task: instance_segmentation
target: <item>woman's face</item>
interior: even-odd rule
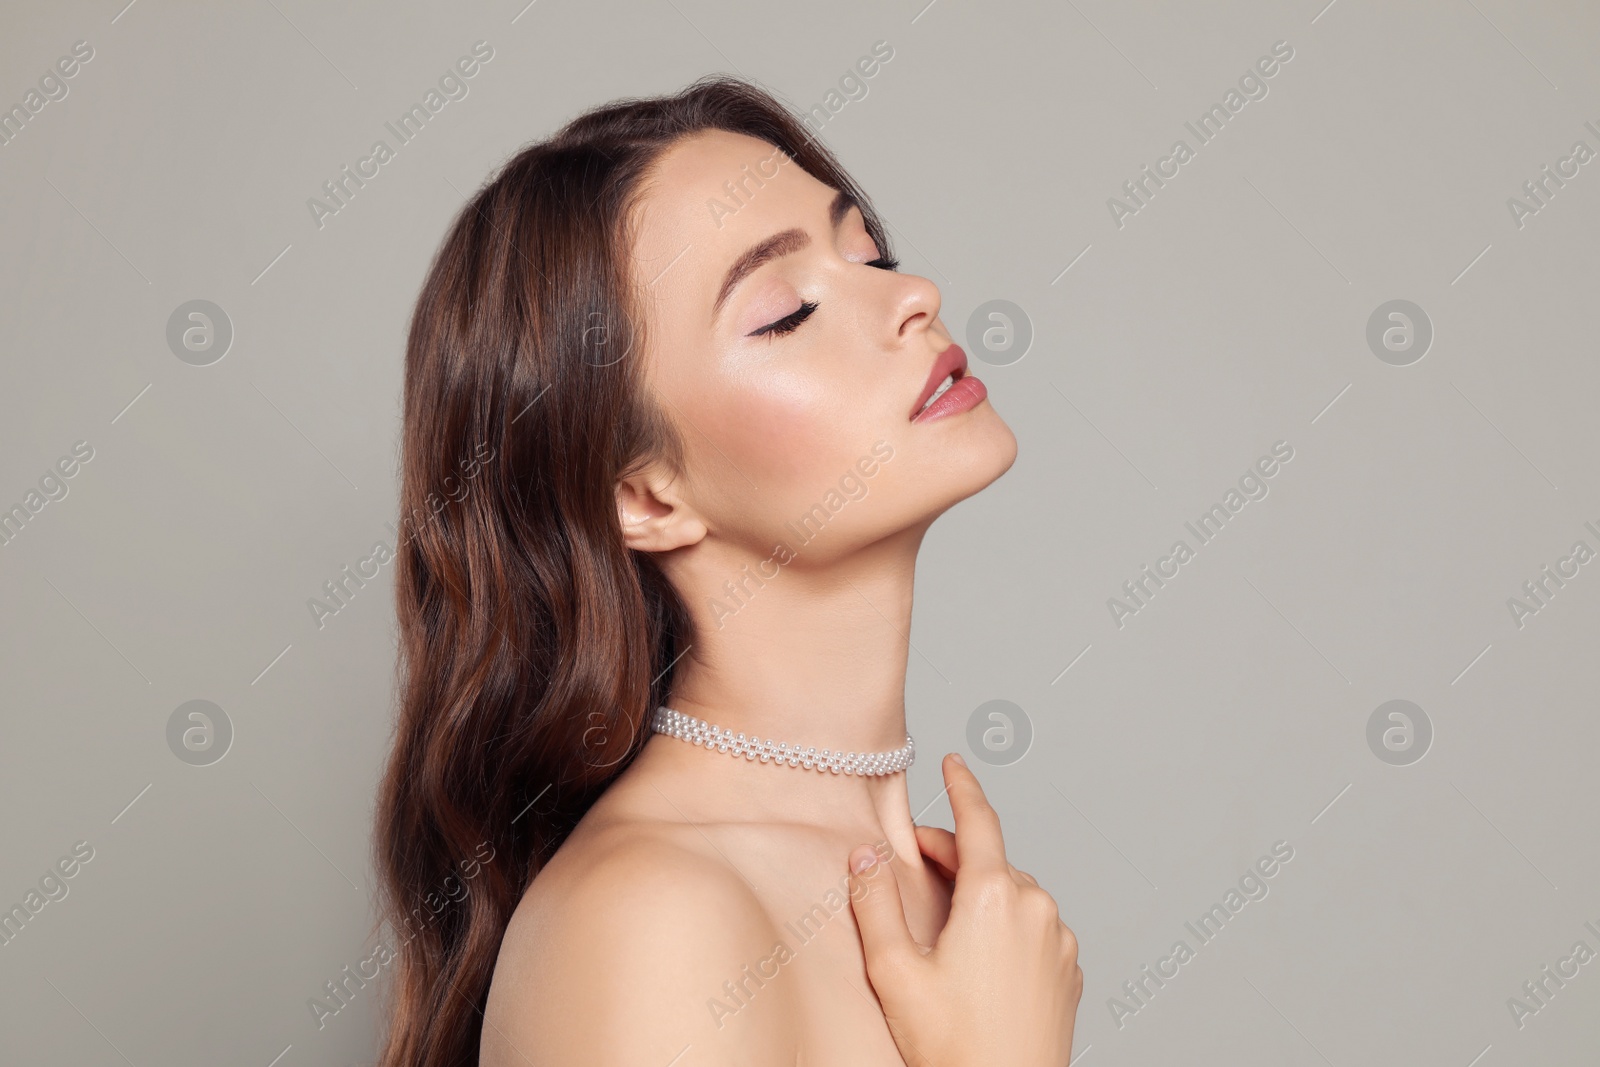
[[[940,317],[940,292],[930,280],[885,268],[859,211],[764,140],[713,130],[683,139],[666,152],[647,181],[635,216],[632,270],[646,300],[645,380],[685,443],[685,469],[672,488],[713,535],[766,557],[782,541],[804,559],[833,558],[905,528],[920,526],[1006,472],[1016,456],[1016,440],[975,379],[957,385],[915,421],[912,414],[963,355]],[[825,524],[829,536],[799,547]]]

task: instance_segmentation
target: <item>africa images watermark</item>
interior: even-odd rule
[[[784,525],[802,548],[824,532],[827,523],[850,502],[862,500],[869,492],[865,479],[873,478],[881,468],[879,462],[886,463],[894,456],[894,448],[881,438],[873,444],[870,455],[862,457],[838,479],[836,487],[828,490],[821,501],[811,506],[796,522],[786,521]],[[799,551],[784,541],[778,541],[769,556],[756,565],[754,574],[748,564],[741,566],[739,575],[722,583],[727,602],[719,596],[707,598],[718,631],[722,628],[725,619],[736,614],[751,601],[757,592],[781,573],[781,568],[796,559]]]
[[[1582,939],[1574,942],[1569,954],[1557,959],[1553,970],[1550,964],[1544,964],[1537,978],[1522,982],[1522,989],[1525,999],[1514,996],[1507,998],[1506,1005],[1517,1028],[1523,1029],[1529,1016],[1537,1015],[1565,987],[1566,982],[1579,976],[1581,968],[1596,958],[1596,951]],[[1586,920],[1583,925],[1591,933],[1600,939],[1600,928],[1594,920]]]
[[[1185,522],[1185,526],[1195,538],[1198,546],[1205,546],[1216,538],[1230,518],[1239,513],[1249,501],[1265,499],[1271,490],[1267,481],[1295,456],[1294,449],[1286,440],[1275,442],[1270,454],[1260,457],[1238,480],[1238,488],[1230,487],[1221,500],[1192,522]],[[1140,576],[1124,582],[1122,588],[1127,600],[1116,597],[1108,598],[1107,605],[1116,628],[1120,630],[1126,625],[1126,618],[1136,614],[1147,606],[1158,590],[1180,573],[1180,567],[1196,557],[1197,549],[1180,537],[1171,547],[1168,554],[1156,560],[1154,573],[1149,564],[1144,565]]]
[[[1294,49],[1284,39],[1273,43],[1270,55],[1262,55],[1238,80],[1238,89],[1229,88],[1220,103],[1214,104],[1197,119],[1198,125],[1187,121],[1183,123],[1201,147],[1210,143],[1249,102],[1264,99],[1270,90],[1266,82],[1281,71],[1280,63],[1287,64],[1295,56]],[[1122,183],[1126,201],[1111,196],[1106,202],[1112,223],[1120,230],[1124,227],[1126,217],[1137,214],[1166,183],[1163,179],[1174,179],[1181,171],[1181,167],[1195,158],[1198,150],[1181,137],[1172,146],[1168,154],[1157,160],[1153,171],[1149,165],[1143,166],[1141,176]]]
[[[1580,173],[1580,168],[1596,157],[1597,152],[1581,139],[1573,143],[1568,155],[1558,158],[1553,172],[1549,164],[1542,165],[1539,177],[1523,182],[1522,191],[1527,199],[1508,197],[1506,204],[1512,220],[1518,230],[1525,228],[1527,218],[1540,212],[1566,183],[1565,179],[1572,179]],[[1584,123],[1584,127],[1600,139],[1600,128],[1590,119]]]
[[[830,89],[825,95],[822,102],[809,108],[802,117],[803,123],[814,133],[818,132],[851,102],[865,99],[870,90],[867,81],[881,72],[882,67],[895,57],[894,47],[884,39],[873,43],[870,55],[862,55],[837,81],[838,89]]]
[[[38,879],[38,889],[30,888],[21,902],[0,914],[0,945],[9,945],[23,930],[50,903],[64,900],[71,889],[66,881],[80,872],[81,866],[91,861],[95,854],[93,847],[84,839],[73,844],[71,853],[63,856]]]
[[[354,170],[347,164],[342,166],[335,177],[323,183],[322,190],[327,199],[307,198],[306,205],[318,230],[325,228],[327,218],[342,211],[370,179],[376,178],[383,167],[396,157],[398,148],[409,144],[449,102],[465,99],[469,92],[467,80],[475,77],[494,56],[494,49],[482,39],[472,45],[471,54],[460,57],[451,68],[438,78],[438,88],[429,87],[420,103],[415,103],[393,122],[385,122],[384,126],[397,142],[395,148],[382,138],[374,142],[368,155],[357,160]]]
[[[67,480],[73,478],[95,455],[93,447],[85,440],[78,440],[72,447],[70,454],[63,456],[37,480],[38,489],[29,489],[21,502],[0,511],[0,546],[9,545],[23,530],[49,503],[64,499],[70,490]]]
[[[1567,581],[1579,575],[1581,566],[1595,558],[1597,552],[1580,538],[1572,544],[1568,555],[1557,558],[1554,563],[1554,573],[1550,564],[1544,565],[1536,577],[1523,583],[1524,600],[1514,596],[1507,599],[1507,607],[1513,622],[1520,631],[1525,626],[1527,617],[1535,615],[1545,608],[1558,590],[1565,587]],[[1586,521],[1583,526],[1600,541],[1600,531],[1592,521]]]
[[[378,576],[382,568],[395,558],[397,547],[413,539],[421,528],[430,523],[445,506],[445,497],[458,503],[466,497],[471,481],[495,454],[494,446],[482,441],[476,445],[472,456],[457,463],[457,472],[443,478],[444,497],[432,490],[426,496],[427,512],[415,507],[403,520],[405,531],[403,536],[393,522],[385,524],[395,536],[396,544],[391,545],[381,539],[376,541],[367,555],[357,560],[353,567],[346,564],[336,577],[324,583],[322,591],[326,599],[308,598],[307,607],[318,630],[325,629],[327,618],[336,615],[346,607],[367,583]],[[460,487],[459,495],[450,486],[453,481]]]
[[[72,45],[70,54],[59,57],[52,68],[48,69],[38,79],[38,89],[29,88],[20,103],[0,112],[0,146],[9,145],[49,103],[64,100],[70,92],[68,80],[76,76],[95,55],[93,47],[86,40],[79,40]]]
[[[722,996],[707,997],[707,1008],[718,1029],[723,1027],[726,1021],[751,1003],[758,992],[779,975],[781,967],[794,959],[798,950],[818,937],[830,919],[849,907],[848,900],[859,900],[866,893],[866,883],[856,874],[848,873],[839,879],[838,887],[828,889],[819,902],[814,903],[798,917],[785,923],[784,928],[795,940],[794,948],[780,938],[765,957],[742,968],[738,979],[723,982]],[[885,840],[873,846],[880,863],[887,863],[896,856],[893,847]]]
[[[821,103],[814,105],[803,114],[802,121],[810,132],[816,133],[851,102],[865,99],[870,91],[868,80],[881,73],[882,66],[894,58],[894,49],[885,39],[874,43],[870,54],[863,55],[837,81],[838,89],[829,89]],[[749,203],[759,189],[778,175],[782,166],[794,160],[784,149],[775,147],[771,153],[757,162],[753,168],[748,164],[741,165],[741,177],[722,183],[727,199],[707,198],[706,205],[712,221],[719,230],[725,218],[734,214]]]
[[[1143,1010],[1160,990],[1180,973],[1181,967],[1194,959],[1198,948],[1210,944],[1248,903],[1264,900],[1271,890],[1266,879],[1272,879],[1295,855],[1293,847],[1284,839],[1273,843],[1270,854],[1261,856],[1226,892],[1222,899],[1193,922],[1183,923],[1198,943],[1193,948],[1182,938],[1175,941],[1167,954],[1155,962],[1154,969],[1148,964],[1141,966],[1141,976],[1121,983],[1126,1000],[1114,996],[1107,998],[1107,1007],[1118,1029],[1124,1028],[1127,1019]]]
[[[324,983],[325,996],[307,998],[307,1006],[316,1020],[318,1029],[324,1029],[329,1018],[337,1015],[355,999],[356,993],[381,975],[382,969],[398,957],[399,943],[408,942],[416,936],[416,929],[427,926],[449,905],[463,901],[470,892],[468,882],[479,874],[485,865],[494,860],[494,847],[486,840],[474,847],[475,857],[457,861],[462,875],[448,875],[439,887],[421,896],[422,904],[414,908],[405,920],[405,935],[401,942],[389,943],[380,940],[371,953],[353,966],[347,964],[336,977]]]
[[[766,182],[776,178],[782,165],[793,162],[793,158],[781,148],[775,147],[771,153],[756,162],[753,173],[749,163],[741,165],[741,178],[724,182],[723,187],[728,199],[707,198],[706,205],[712,221],[718,229],[722,228],[724,218],[735,214],[753,199],[755,192],[764,187]],[[770,173],[766,167],[771,164]],[[749,188],[753,181],[755,188]]]

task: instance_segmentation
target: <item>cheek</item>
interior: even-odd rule
[[[733,381],[723,398],[708,415],[707,433],[732,462],[761,488],[804,487],[816,481],[820,469],[827,478],[842,443],[862,433],[851,434],[849,401],[821,382],[801,374],[776,372],[766,368]]]

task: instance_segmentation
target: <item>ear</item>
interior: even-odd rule
[[[631,549],[650,552],[662,552],[695,544],[702,540],[708,532],[706,524],[677,490],[680,483],[675,473],[657,464],[652,464],[643,470],[618,481],[615,491],[619,517],[625,545]]]

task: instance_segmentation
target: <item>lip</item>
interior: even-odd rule
[[[967,376],[968,359],[964,350],[957,343],[952,343],[937,356],[924,385],[909,413],[909,418],[913,421],[917,420],[918,412],[947,376],[955,374],[957,381]]]
[[[987,389],[980,379],[970,374],[960,377],[923,412],[912,421],[917,424],[922,424],[968,411],[978,406],[987,396]]]

